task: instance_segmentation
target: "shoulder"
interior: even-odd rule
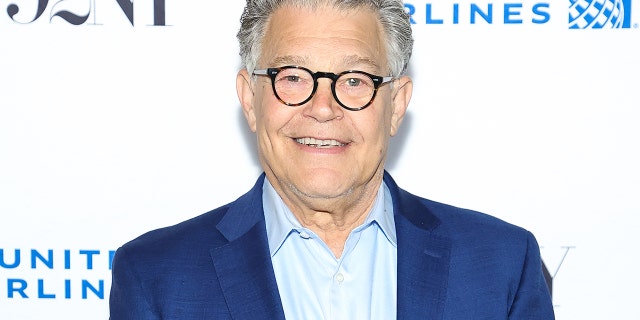
[[[454,240],[459,239],[485,237],[528,237],[529,232],[523,228],[489,214],[432,200],[416,195],[398,187],[390,175],[386,173],[385,180],[391,194],[395,215],[405,218],[417,227],[450,237]]]
[[[453,255],[458,254],[462,257],[478,257],[483,254],[489,257],[516,258],[516,256],[523,257],[531,249],[536,249],[537,245],[535,238],[532,233],[520,226],[511,223],[490,214],[447,204],[415,195],[396,186],[391,186],[396,219],[406,220],[415,227],[428,231],[431,235],[450,242]]]
[[[422,205],[422,210],[418,210],[422,215],[433,216],[437,226],[433,230],[434,234],[450,239],[453,252],[468,257],[478,257],[479,254],[496,258],[500,257],[522,259],[530,249],[536,250],[538,245],[534,235],[528,230],[523,227],[509,222],[487,213],[451,205],[416,196],[412,196]]]
[[[149,231],[127,242],[118,249],[118,253],[121,254],[126,251],[128,255],[132,256],[149,258],[153,257],[172,256],[178,256],[183,254],[187,251],[191,251],[200,248],[207,251],[208,246],[203,246],[203,244],[211,245],[219,241],[224,241],[224,238],[217,229],[216,226],[228,210],[230,203],[213,210],[171,226],[164,227]]]
[[[455,206],[420,197],[392,185],[392,194],[396,219],[401,221],[402,228],[397,229],[399,253],[401,248],[416,247],[433,252],[434,248],[442,248],[439,261],[446,272],[447,285],[446,294],[448,303],[445,308],[446,318],[461,319],[473,314],[478,318],[506,318],[509,313],[516,315],[530,315],[542,319],[553,319],[548,288],[545,283],[538,244],[533,234],[526,229],[486,213]],[[401,231],[414,237],[402,237],[411,240],[401,244]],[[414,261],[408,250],[402,258],[408,261]]]
[[[552,311],[547,287],[544,278],[539,246],[533,234],[524,228],[513,224],[488,214],[417,197],[417,200],[424,208],[421,214],[434,216],[438,223],[431,231],[432,236],[448,243],[448,258],[445,262],[448,266],[448,278],[447,299],[453,303],[447,308],[452,318],[460,318],[473,312],[479,318],[494,318],[496,314],[502,312],[514,314],[535,315],[541,319],[552,319]],[[431,246],[425,243],[425,247]]]
[[[477,237],[484,235],[495,237],[505,236],[512,237],[517,235],[524,238],[528,237],[529,231],[520,226],[511,223],[490,214],[470,209],[455,206],[423,198],[418,198],[429,213],[437,217],[440,222],[440,227],[454,238]]]
[[[128,318],[150,319],[151,312],[165,315],[169,318],[194,318],[187,315],[198,310],[221,308],[222,296],[219,286],[215,280],[215,269],[212,260],[211,251],[213,247],[222,246],[228,243],[218,227],[220,221],[230,214],[233,207],[232,203],[174,225],[147,232],[121,246],[113,256],[112,267],[112,283],[110,297],[111,312],[124,315]],[[187,300],[190,306],[201,306],[196,309],[181,309]]]
[[[454,206],[412,195],[421,206],[418,214],[433,217],[435,227],[431,231],[434,236],[445,239],[450,243],[452,263],[462,269],[468,269],[480,275],[489,270],[508,273],[521,270],[523,265],[530,259],[539,260],[539,247],[534,235],[524,227],[516,225],[486,213]],[[494,266],[481,272],[472,266],[480,262],[485,266]]]
[[[234,201],[200,215],[173,225],[149,231],[124,244],[118,251],[126,251],[130,254],[153,256],[184,255],[195,250],[207,251],[211,248],[229,243],[230,238],[250,227],[263,216],[261,199],[262,195],[262,186],[264,174],[257,181],[252,189]]]

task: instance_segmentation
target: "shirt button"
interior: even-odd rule
[[[344,280],[344,275],[342,273],[338,273],[337,275],[336,273],[335,279],[337,282],[342,283]]]
[[[300,237],[304,239],[309,239],[310,237],[310,236],[307,232],[303,231],[302,230],[299,234]]]

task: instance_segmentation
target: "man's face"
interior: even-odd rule
[[[269,77],[265,76],[252,77],[241,71],[238,77],[239,96],[250,127],[257,135],[260,161],[269,179],[276,189],[285,193],[284,197],[291,201],[340,200],[379,186],[382,176],[389,138],[395,134],[403,116],[411,92],[408,77],[379,87],[373,104],[361,111],[349,111],[342,108],[332,96],[330,79],[319,78],[317,91],[311,100],[303,105],[295,107],[284,105],[274,95]],[[314,72],[321,71],[337,73],[347,70],[359,70],[382,76],[388,76],[386,53],[381,27],[374,13],[364,9],[346,12],[324,7],[311,11],[307,9],[297,9],[285,6],[272,15],[263,43],[262,54],[258,62],[258,69],[291,65],[303,66]],[[326,145],[319,147],[317,141],[323,141]]]

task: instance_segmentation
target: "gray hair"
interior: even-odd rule
[[[411,56],[413,44],[412,32],[409,17],[405,10],[403,0],[248,0],[240,19],[241,26],[237,36],[240,47],[240,55],[246,69],[250,72],[254,70],[261,53],[261,47],[268,21],[273,12],[284,5],[313,8],[322,5],[331,5],[337,8],[346,10],[364,7],[368,7],[378,14],[379,20],[385,31],[387,40],[388,67],[391,75],[397,77],[405,73]]]

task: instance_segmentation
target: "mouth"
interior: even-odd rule
[[[311,147],[320,148],[344,147],[347,144],[339,141],[332,139],[319,139],[308,137],[301,137],[303,138],[298,138],[294,139],[297,143]]]

